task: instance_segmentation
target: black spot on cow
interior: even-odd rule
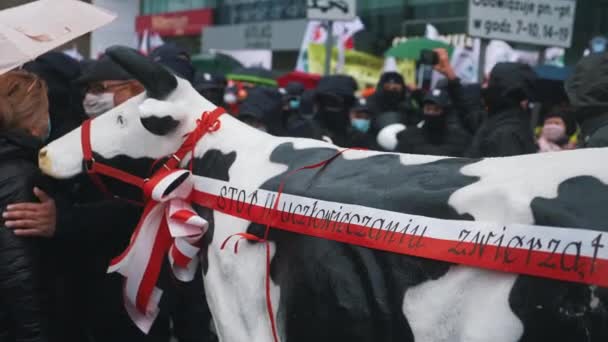
[[[129,170],[128,172],[143,179],[149,177],[152,172],[151,168],[154,162],[154,159],[148,158],[135,158],[124,155],[120,155],[110,158],[105,158],[96,153],[93,153],[94,161],[114,167],[120,170]],[[139,188],[123,182],[117,179],[100,175],[100,177],[110,192],[114,195],[120,198],[139,202],[143,202],[142,192]]]
[[[519,276],[511,291],[509,301],[512,311],[520,320],[524,327],[524,333],[519,342],[552,341],[608,341],[608,310],[606,299],[601,293],[601,289],[592,290],[591,286],[526,276]]]
[[[194,159],[192,169],[196,170],[196,174],[200,176],[216,179],[224,181],[229,181],[229,170],[236,159],[237,155],[236,152],[225,154],[217,150],[208,150],[202,157]],[[209,224],[209,228],[206,234],[204,235],[201,248],[202,252],[201,262],[204,274],[206,274],[209,266],[208,261],[208,247],[213,240],[214,232],[214,223],[213,210],[197,205],[193,202],[193,207],[199,215],[207,220]]]
[[[157,117],[151,116],[153,117],[141,118],[142,125],[150,132],[156,135],[163,136],[174,130],[179,124],[179,121],[175,120],[170,116]]]
[[[450,267],[448,263],[388,253],[272,229],[270,237],[276,244],[277,250],[271,266],[272,279],[281,287],[281,300],[278,304],[279,316],[287,330],[288,341],[413,341],[413,335],[402,309],[405,291],[411,287],[443,276]],[[446,159],[422,165],[403,165],[397,155],[386,154],[350,161],[340,156],[323,168],[302,171],[286,179],[285,173],[267,181],[261,188],[276,192],[282,180],[286,180],[285,193],[323,200],[360,205],[405,213],[448,219],[472,220],[470,215],[459,215],[448,203],[448,199],[456,190],[476,182],[478,178],[461,175],[460,168],[477,161],[460,159]],[[296,151],[291,144],[282,144],[271,154],[271,162],[289,165],[289,171],[328,159],[336,154],[336,150],[316,148]],[[249,228],[249,232],[262,236],[265,227],[253,223]]]
[[[519,276],[510,294],[510,307],[524,325],[524,334],[520,341],[608,341],[608,289],[599,288],[594,290],[588,285],[563,282],[526,276]],[[557,198],[536,198],[530,203],[536,225],[591,229],[608,232],[608,210],[606,210],[606,199],[608,199],[608,186],[597,179],[589,176],[581,176],[566,180],[559,185]]]
[[[608,232],[608,211],[606,206],[608,197],[608,186],[596,178],[588,176],[581,176],[566,180],[559,185],[558,190],[558,197],[549,199],[543,198],[536,198],[532,201],[531,206],[533,212],[535,223],[539,225],[590,229]]]

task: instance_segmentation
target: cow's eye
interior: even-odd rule
[[[126,123],[126,121],[122,115],[118,115],[117,119],[117,123],[122,127],[124,127]]]

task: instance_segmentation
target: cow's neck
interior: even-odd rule
[[[221,340],[240,341],[252,340],[257,341],[271,341],[270,328],[265,324],[260,324],[260,319],[267,316],[264,292],[265,256],[265,244],[240,244],[238,255],[233,254],[231,247],[221,251],[221,244],[230,236],[247,231],[249,222],[214,211],[212,240],[206,251],[208,265],[204,278],[207,299]],[[222,115],[221,120],[221,127],[218,131],[205,135],[196,147],[195,157],[205,162],[194,174],[207,174],[199,169],[212,170],[213,174],[221,178],[227,176],[230,183],[238,187],[258,188],[269,179],[285,172],[287,166],[270,162],[270,154],[282,142],[282,138],[277,138],[246,125],[229,115]],[[274,304],[279,302],[280,292],[278,287],[271,283],[271,297]],[[270,243],[271,257],[275,252],[274,243]]]

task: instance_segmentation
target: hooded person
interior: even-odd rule
[[[78,85],[84,88],[85,92],[83,103],[84,111],[88,118],[93,118],[102,114],[112,109],[144,91],[144,87],[129,74],[107,56],[102,56],[100,59],[89,64],[82,74],[76,81]]]
[[[532,97],[537,76],[530,66],[525,64],[508,62],[497,64],[490,73],[488,85],[483,94],[488,111],[488,117],[479,128],[474,136],[472,144],[466,155],[472,158],[513,156],[518,155],[534,153],[538,152],[531,126],[531,116],[528,111],[528,100]]]
[[[192,83],[195,77],[195,70],[191,60],[190,54],[184,49],[172,43],[166,43],[152,51],[149,56],[152,60],[168,68],[176,74],[177,76],[187,80]]]
[[[349,115],[350,125],[347,132],[345,147],[363,148],[373,150],[378,150],[379,148],[376,143],[375,136],[371,130],[371,125],[373,114],[367,104],[367,100],[362,98],[357,100],[355,104],[350,111]]]
[[[409,95],[404,79],[401,74],[394,72],[386,72],[381,75],[374,94],[369,97],[369,106],[373,113],[377,116],[383,113],[390,112],[397,112],[402,114],[404,118],[403,121],[407,126],[419,123],[421,119],[419,110],[417,109]]]
[[[195,89],[199,92],[199,94],[207,99],[217,106],[225,107],[224,97],[227,84],[227,80],[223,75],[210,73],[196,73],[193,84]]]
[[[311,139],[322,140],[324,132],[320,125],[314,118],[314,99],[316,94],[314,90],[305,90],[300,97],[298,112],[288,117],[286,125],[286,135],[290,137],[307,138]]]
[[[566,91],[574,111],[574,117],[579,124],[581,129],[580,147],[608,147],[608,53],[597,53],[585,57],[577,64],[573,73],[565,84]]]
[[[264,87],[257,87],[250,90],[248,96],[240,106],[239,119],[251,126],[268,133],[278,136],[283,136],[285,133],[285,122],[282,110],[282,94],[275,89]]]
[[[557,111],[551,111],[544,115],[543,124],[540,135],[537,141],[540,152],[554,152],[573,149],[575,148],[575,144],[571,141],[571,137],[576,133],[577,126],[572,114],[564,110],[559,110]]]
[[[472,137],[461,127],[457,113],[452,112],[449,94],[445,88],[435,88],[423,99],[423,120],[418,125],[410,127],[400,132],[397,137],[398,141],[397,151],[402,153],[432,155],[458,157],[462,157],[469,146]]]
[[[298,115],[300,111],[301,98],[303,93],[305,92],[305,88],[303,84],[299,82],[292,81],[288,83],[285,88],[279,89],[283,95],[283,108],[284,116],[287,118],[288,122],[290,118]]]
[[[354,94],[357,89],[357,85],[355,81],[351,76],[341,75],[332,75],[324,77],[319,81],[314,98],[315,119],[318,123],[324,132],[324,140],[332,142],[339,146],[344,146],[347,140],[347,132],[350,126],[350,122],[349,113],[351,108],[355,103],[355,98]]]

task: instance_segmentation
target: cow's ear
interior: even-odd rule
[[[170,102],[156,100],[154,99],[146,99],[139,107],[141,123],[147,130],[156,135],[164,136],[170,133],[176,129],[180,125],[184,112],[180,107]]]

